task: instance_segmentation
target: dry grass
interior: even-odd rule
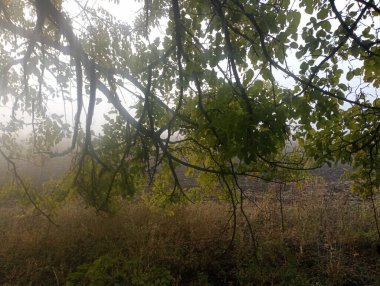
[[[151,210],[140,202],[125,203],[124,207],[114,215],[99,214],[77,202],[68,203],[57,212],[55,221],[59,224],[58,228],[48,224],[44,218],[37,214],[21,208],[1,208],[0,213],[0,261],[0,284],[5,285],[65,285],[70,273],[78,273],[82,278],[80,285],[116,285],[116,283],[96,282],[82,273],[89,270],[104,271],[94,266],[105,257],[118,257],[117,261],[108,262],[107,275],[111,275],[108,281],[114,281],[117,270],[122,268],[121,264],[134,269],[132,274],[143,278],[155,269],[168,271],[171,278],[155,285],[379,285],[380,261],[375,249],[376,235],[372,209],[368,203],[355,200],[344,192],[333,196],[319,185],[303,191],[293,190],[284,193],[283,228],[281,222],[280,203],[278,199],[278,191],[275,187],[264,194],[256,195],[245,202],[244,209],[253,229],[257,246],[253,247],[252,239],[242,212],[238,213],[237,234],[234,242],[228,250],[233,228],[229,204],[212,202],[175,208],[173,216]],[[117,285],[144,285],[148,283],[131,279]],[[88,263],[84,270],[78,266]],[[380,202],[377,197],[377,207]]]

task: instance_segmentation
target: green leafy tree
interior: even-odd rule
[[[199,176],[200,184],[207,182],[221,183],[225,193],[236,209],[240,193],[239,178],[243,176],[274,180],[279,173],[281,181],[294,180],[294,175],[286,176],[283,171],[293,172],[340,161],[352,165],[357,188],[361,193],[371,195],[380,185],[380,163],[379,150],[380,130],[378,90],[380,83],[379,1],[365,0],[336,1],[332,0],[271,0],[267,1],[217,0],[199,1],[157,0],[143,1],[142,7],[132,24],[127,24],[101,8],[93,8],[78,1],[26,0],[0,0],[0,40],[1,102],[10,108],[8,120],[1,120],[1,154],[10,160],[17,155],[14,142],[17,132],[29,131],[31,151],[56,156],[68,153],[80,146],[75,179],[79,190],[93,204],[102,209],[111,197],[131,193],[146,180],[171,200],[191,199],[192,193],[185,189],[178,174],[178,167],[182,166],[193,176]],[[94,116],[99,116],[98,106],[107,105],[117,114],[109,113],[101,137],[94,137],[92,126]],[[65,138],[72,138],[71,148],[61,153],[53,152],[54,146]],[[287,141],[297,140],[300,146],[296,153],[286,152]],[[52,111],[53,102],[60,102],[60,111]],[[70,121],[66,113],[71,105],[74,110]]]

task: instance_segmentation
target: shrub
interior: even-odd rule
[[[67,286],[76,285],[100,285],[116,285],[139,286],[160,286],[171,285],[174,280],[169,270],[164,267],[154,266],[149,267],[138,259],[129,258],[119,254],[107,254],[98,258],[92,262],[83,264],[77,267],[75,271],[69,274],[66,284]]]

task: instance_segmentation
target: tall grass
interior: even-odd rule
[[[87,208],[77,200],[63,205],[57,212],[55,218],[58,228],[51,225],[37,213],[21,208],[7,208],[3,206],[0,212],[0,284],[5,285],[379,285],[380,261],[375,249],[376,233],[371,205],[344,192],[334,194],[325,190],[323,185],[318,184],[311,187],[291,190],[282,193],[283,212],[281,212],[278,187],[273,187],[264,193],[252,193],[244,203],[244,210],[254,233],[255,247],[245,218],[240,211],[237,215],[237,230],[235,239],[231,245],[233,229],[230,205],[222,202],[208,202],[177,207],[170,214],[151,209],[139,201],[125,203],[120,211],[112,215],[96,212],[92,209]],[[380,204],[378,197],[375,204]]]

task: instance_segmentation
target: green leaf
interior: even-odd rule
[[[302,62],[300,66],[301,73],[305,73],[306,71],[309,67],[309,66],[306,62]]]
[[[313,14],[314,10],[314,4],[313,2],[315,1],[311,0],[308,0],[304,1],[306,5],[305,10],[306,13],[309,14]]]
[[[263,68],[261,72],[261,74],[264,80],[272,80],[273,78],[272,72],[267,68]]]
[[[331,21],[323,21],[323,23],[322,21],[320,25],[325,31],[330,32],[332,27],[332,26],[330,22]]]
[[[251,81],[254,75],[254,73],[252,69],[250,69],[245,73],[243,83],[244,85],[248,85]]]
[[[349,71],[348,73],[347,71],[346,78],[349,82],[354,76],[353,72],[352,71]]]
[[[348,89],[347,85],[346,85],[342,83],[338,85],[343,91],[347,91]]]
[[[306,53],[306,49],[300,49],[300,50],[296,52],[296,56],[298,60],[299,59],[305,55]]]
[[[317,14],[317,18],[319,19],[323,19],[327,18],[327,17],[329,13],[329,9],[325,8],[323,9],[321,9]]]

